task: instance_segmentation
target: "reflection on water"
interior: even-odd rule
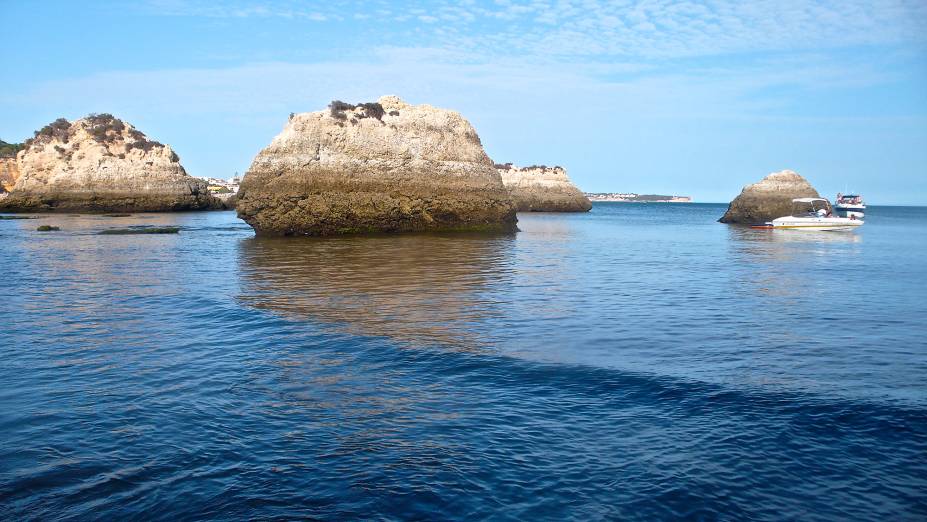
[[[856,231],[815,231],[752,229],[748,227],[730,225],[726,227],[730,241],[728,243],[737,256],[743,256],[742,262],[772,261],[781,262],[793,261],[798,258],[819,257],[823,262],[834,255],[852,255],[859,251],[859,246],[862,242],[862,236]]]
[[[745,226],[728,225],[726,229],[729,237],[728,246],[731,252],[732,263],[753,269],[732,272],[741,277],[741,287],[752,293],[788,298],[788,305],[800,305],[814,299],[817,276],[815,272],[809,272],[802,269],[811,266],[826,269],[829,265],[840,266],[860,252],[862,237],[855,231],[815,231],[755,229]]]
[[[20,233],[11,238],[18,244],[4,255],[21,255],[32,284],[16,292],[20,310],[41,328],[55,328],[61,336],[73,336],[75,343],[92,348],[95,338],[111,335],[112,329],[97,318],[118,318],[121,326],[128,328],[142,323],[145,315],[138,313],[137,303],[152,296],[183,292],[171,276],[175,269],[176,251],[183,242],[181,235],[97,235],[100,230],[138,226],[183,224],[189,219],[183,214],[141,214],[125,217],[110,217],[99,215],[46,215],[37,220],[18,221]],[[60,231],[43,233],[35,230],[37,222],[61,227]],[[144,344],[145,337],[127,338],[123,342]],[[62,322],[62,315],[71,319]]]
[[[816,243],[838,243],[847,244],[858,243],[862,241],[861,231],[850,230],[846,231],[784,230],[754,229],[746,226],[728,225],[731,240],[750,241],[783,242]]]
[[[505,312],[492,294],[502,292],[510,280],[513,235],[414,234],[397,236],[320,239],[298,239],[251,238],[240,241],[238,250],[241,284],[240,300],[250,306],[272,310],[294,318],[310,319],[336,325],[353,334],[385,336],[415,345],[443,344],[464,350],[480,349],[492,341],[480,337],[471,326],[488,318],[504,316]]]

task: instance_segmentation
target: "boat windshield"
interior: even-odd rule
[[[826,200],[812,199],[793,200],[792,209],[792,217],[822,217],[830,215],[830,213]]]

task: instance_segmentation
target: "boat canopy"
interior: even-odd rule
[[[811,203],[820,201],[827,202],[827,200],[823,198],[798,198],[791,201],[794,203]]]

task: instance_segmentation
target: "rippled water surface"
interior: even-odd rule
[[[602,204],[583,215],[521,214],[517,235],[413,235],[327,239],[259,239],[230,212],[115,217],[54,215],[35,220],[0,221],[3,329],[0,348],[0,519],[374,518],[379,519],[679,519],[924,520],[927,510],[927,208],[873,207],[862,230],[846,233],[754,230],[717,224],[723,205]],[[178,235],[96,235],[107,227],[178,225]],[[38,223],[61,226],[59,232],[36,232]]]

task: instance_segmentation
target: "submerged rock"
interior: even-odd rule
[[[254,160],[239,188],[237,206],[238,215],[261,235],[329,235],[350,233],[431,230],[514,230],[516,221],[514,204],[470,123],[456,112],[425,105],[411,106],[394,96],[384,96],[375,103],[355,105],[334,101],[327,110],[292,115],[286,127]]]
[[[133,227],[135,228],[111,229],[106,229],[97,233],[101,235],[134,235],[157,234],[175,234],[179,233],[180,229],[179,227]]]
[[[494,167],[500,173],[503,183],[512,195],[518,211],[555,212],[588,212],[592,207],[591,202],[571,181],[562,167],[532,166],[522,168],[508,164],[498,164]]]
[[[108,114],[90,116],[71,122],[62,118],[36,132],[35,137],[27,141],[17,156],[18,179],[14,183],[8,196],[0,201],[0,211],[56,211],[129,212],[195,210],[219,207],[220,203],[208,194],[206,182],[187,175],[177,156],[170,147],[149,139],[135,128]]]
[[[727,211],[718,221],[725,223],[753,223],[769,221],[776,218],[789,215],[792,210],[792,200],[797,198],[814,197],[820,197],[816,189],[806,180],[794,171],[784,170],[770,174],[757,183],[745,186],[740,194],[731,202]]]

